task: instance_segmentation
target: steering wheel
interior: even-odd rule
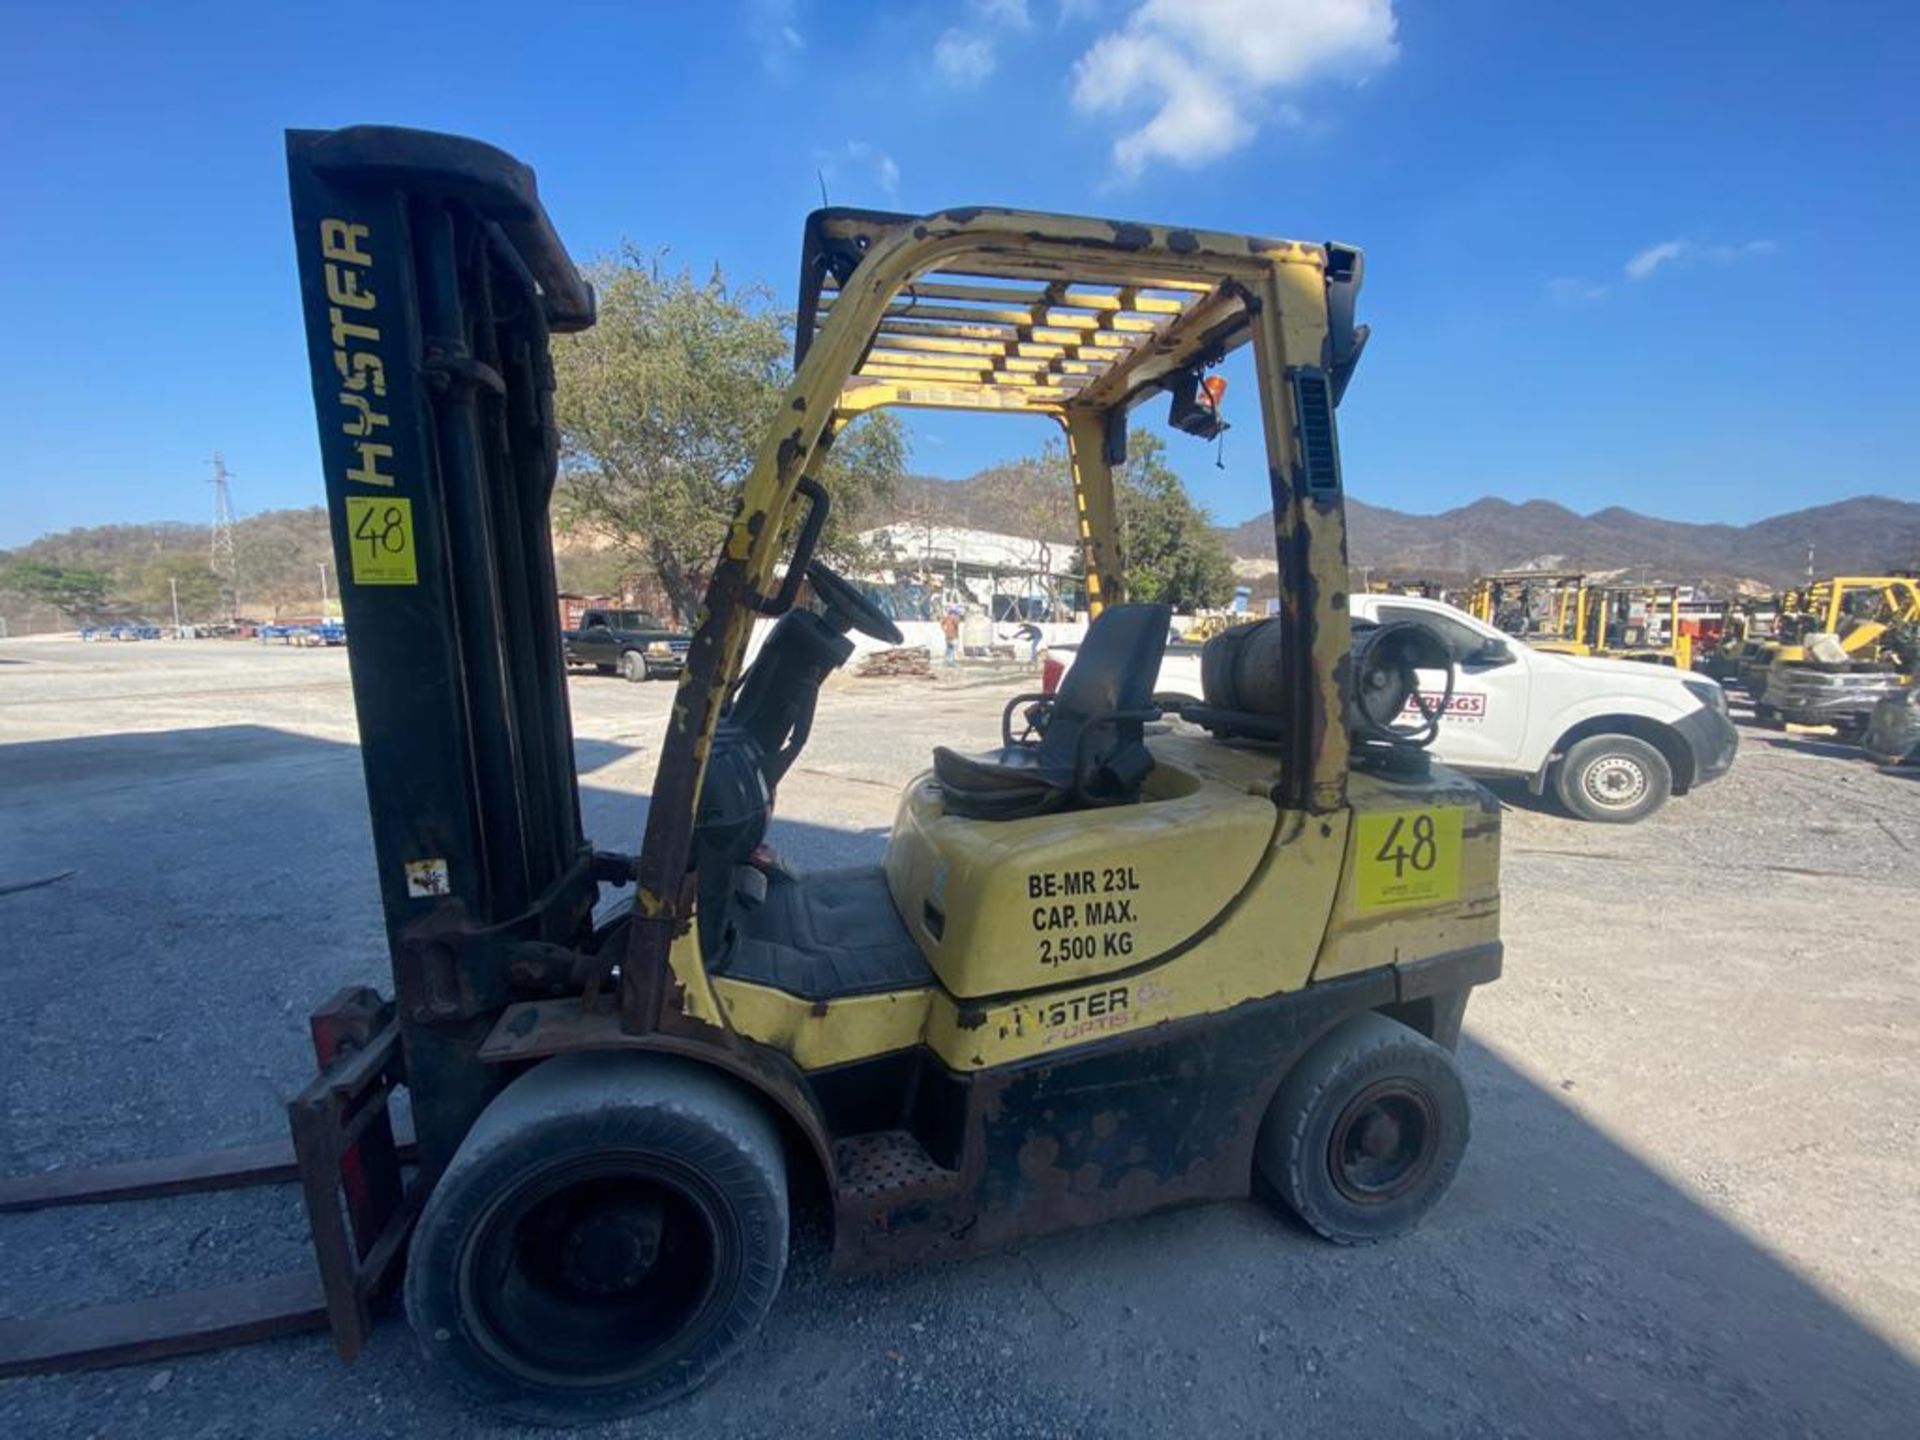
[[[816,560],[808,564],[806,573],[815,593],[825,608],[851,627],[872,638],[894,646],[904,645],[904,635],[894,623],[853,584],[830,569],[823,562]]]

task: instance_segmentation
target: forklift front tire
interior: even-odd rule
[[[1470,1106],[1450,1052],[1410,1028],[1377,1013],[1366,1013],[1345,1021],[1314,1045],[1288,1074],[1262,1123],[1255,1157],[1261,1175],[1304,1223],[1329,1241],[1350,1245],[1381,1241],[1411,1230],[1444,1195],[1456,1173],[1470,1135]]]
[[[628,650],[622,652],[619,662],[619,673],[627,682],[638,683],[651,678],[644,656],[638,651]]]
[[[595,1054],[550,1059],[513,1082],[483,1111],[429,1197],[411,1244],[405,1295],[409,1320],[428,1357],[457,1390],[483,1406],[537,1425],[574,1425],[631,1414],[678,1399],[706,1382],[736,1352],[764,1317],[781,1285],[788,1255],[788,1197],[780,1135],[770,1117],[728,1081],[692,1063],[660,1057]]]

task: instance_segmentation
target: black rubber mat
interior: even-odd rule
[[[896,913],[882,869],[874,868],[833,871],[798,877],[771,876],[765,901],[736,909],[737,935],[719,972],[734,979],[767,985],[813,1001],[929,986],[935,982],[929,965]]]

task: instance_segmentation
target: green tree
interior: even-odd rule
[[[564,476],[556,506],[562,529],[584,529],[653,572],[683,619],[695,614],[724,531],[767,427],[775,419],[789,375],[791,324],[759,287],[732,288],[717,268],[703,285],[684,272],[662,273],[657,259],[629,247],[589,268],[599,299],[599,320],[592,330],[556,339],[557,415],[564,442]],[[884,415],[865,418],[841,434],[816,473],[834,500],[822,552],[844,561],[858,556],[857,531],[895,492],[905,464],[906,444],[897,419]]]
[[[0,588],[34,603],[47,605],[82,623],[98,619],[110,610],[108,592],[112,577],[102,571],[63,565],[34,559],[16,559],[0,567]]]
[[[1207,512],[1192,501],[1179,477],[1167,463],[1164,443],[1150,431],[1135,428],[1128,437],[1128,462],[1115,472],[1116,505],[1128,595],[1131,600],[1165,602],[1179,612],[1221,606],[1231,598],[1234,580],[1231,560]]]
[[[243,614],[263,615],[275,607],[288,607],[300,613],[313,614],[319,605],[322,585],[321,566],[326,566],[328,594],[337,595],[339,589],[326,510],[318,506],[261,512],[239,519],[234,531],[238,600]]]
[[[171,620],[177,591],[179,618],[190,623],[223,618],[219,578],[212,573],[204,556],[183,554],[163,555],[148,563],[140,573],[137,601],[145,614]]]
[[[1029,548],[1023,559],[1033,573],[1034,583],[1056,610],[1062,606],[1057,579],[1052,573],[1056,562],[1071,562],[1079,555],[1078,528],[1071,473],[1064,447],[1058,441],[1048,440],[1038,457],[1026,457],[982,473],[978,478],[979,488],[993,519],[990,528],[1003,530],[1021,539]],[[1073,573],[1083,574],[1084,562]]]

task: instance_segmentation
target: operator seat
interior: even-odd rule
[[[1012,743],[986,756],[969,757],[940,746],[933,751],[934,770],[948,814],[983,820],[1020,818],[1065,809],[1137,801],[1141,784],[1155,763],[1144,742],[1143,711],[1149,710],[1169,631],[1171,608],[1163,604],[1130,604],[1108,607],[1092,622],[1062,685],[1045,712],[1044,725],[1038,743]]]

